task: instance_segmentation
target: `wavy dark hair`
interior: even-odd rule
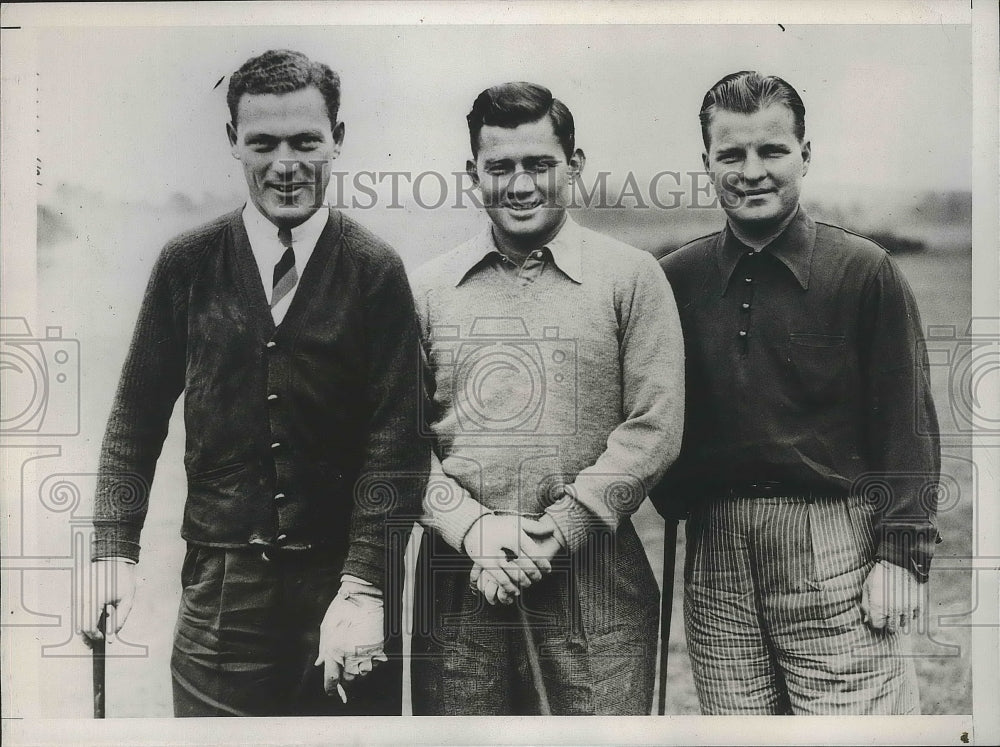
[[[575,150],[575,128],[573,116],[567,107],[543,86],[526,82],[509,82],[488,88],[478,95],[467,117],[473,158],[477,157],[479,149],[479,136],[483,126],[495,126],[507,128],[514,128],[520,125],[535,122],[547,115],[552,123],[555,134],[561,145],[568,161]]]
[[[237,125],[238,104],[243,94],[281,94],[294,92],[315,85],[323,96],[332,128],[336,127],[340,103],[340,76],[325,64],[313,61],[300,52],[289,50],[270,50],[246,61],[230,78],[227,95],[227,101],[233,126]]]

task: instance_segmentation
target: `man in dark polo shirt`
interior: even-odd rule
[[[171,665],[176,716],[398,714],[401,710],[401,557],[424,487],[429,452],[419,439],[419,333],[411,293],[400,259],[388,245],[336,210],[323,208],[332,160],[339,154],[345,127],[338,119],[340,81],[335,71],[294,51],[269,51],[246,62],[231,78],[227,98],[231,116],[227,129],[233,156],[243,164],[250,198],[244,207],[174,239],[165,247],[152,271],[103,441],[95,509],[95,584],[83,615],[85,638],[98,639],[98,614],[109,609],[108,632],[121,629],[134,598],[134,570],[150,485],[176,398],[184,391],[187,488],[182,533],[188,545],[182,571],[183,590]]]
[[[918,612],[935,541],[935,487],[939,471],[939,446],[936,419],[930,393],[927,362],[920,353],[921,323],[913,295],[896,264],[881,246],[846,230],[812,220],[799,205],[800,187],[810,162],[803,103],[795,90],[782,79],[744,71],[724,77],[705,96],[700,115],[705,149],[703,161],[729,220],[722,232],[698,239],[660,260],[677,297],[687,356],[686,423],[681,455],[658,490],[660,498],[688,510],[685,607],[687,641],[702,712],[709,714],[919,714],[915,675],[903,632]]]

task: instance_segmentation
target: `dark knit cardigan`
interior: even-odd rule
[[[187,492],[181,535],[191,543],[219,547],[277,545],[287,549],[322,548],[344,558],[343,571],[382,585],[390,526],[408,531],[420,504],[428,466],[428,445],[420,439],[419,330],[402,261],[388,245],[339,212],[332,210],[283,322],[275,327],[239,210],[176,238],[165,247],[152,271],[103,441],[96,499],[93,557],[123,556],[136,559],[152,480],[175,400],[184,391]]]

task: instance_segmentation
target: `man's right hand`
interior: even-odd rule
[[[85,643],[89,646],[105,637],[99,631],[98,623],[102,612],[106,609],[108,614],[105,628],[109,635],[116,635],[124,625],[133,605],[135,593],[135,564],[122,559],[99,559],[91,562],[89,582],[81,595],[78,612],[81,627],[79,631]]]
[[[466,552],[475,564],[488,571],[506,595],[517,596],[521,588],[525,588],[551,571],[551,565],[545,554],[532,535],[545,535],[545,530],[535,520],[516,515],[503,515],[485,514],[474,523],[464,538],[463,545]]]
[[[491,605],[499,604],[506,605],[512,604],[515,596],[503,591],[493,574],[478,565],[474,565],[470,575],[470,587],[479,592],[486,600]],[[553,535],[538,542],[541,549],[541,555],[534,558],[536,564],[541,559],[550,559],[563,547]]]
[[[551,572],[551,560],[563,547],[554,523],[550,516],[544,516],[539,520],[520,519],[520,526],[534,544],[521,543],[522,552],[533,552],[530,556],[522,556],[517,559],[532,564],[544,574]],[[498,603],[506,605],[512,603],[516,594],[516,589],[512,592],[500,582],[498,574],[476,562],[470,574],[470,587],[482,594],[489,604],[494,605]],[[532,582],[540,580],[532,575]]]

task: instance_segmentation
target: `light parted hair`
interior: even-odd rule
[[[324,99],[332,128],[336,127],[340,103],[340,79],[337,73],[325,64],[313,61],[300,52],[289,50],[270,50],[246,61],[230,78],[227,95],[227,101],[233,126],[237,125],[238,103],[244,94],[286,94],[316,85]]]
[[[709,129],[714,112],[718,109],[745,114],[753,114],[775,104],[786,106],[793,112],[794,133],[800,144],[805,138],[805,107],[798,93],[789,83],[777,76],[763,76],[755,71],[741,71],[727,75],[710,88],[704,97],[699,115],[703,140],[706,150],[710,147]]]
[[[568,162],[575,150],[575,128],[573,116],[567,107],[543,86],[526,82],[509,82],[490,87],[479,94],[467,116],[472,154],[477,157],[479,149],[479,136],[483,126],[493,126],[512,128],[537,121],[547,116],[553,125],[554,132],[565,153]]]

